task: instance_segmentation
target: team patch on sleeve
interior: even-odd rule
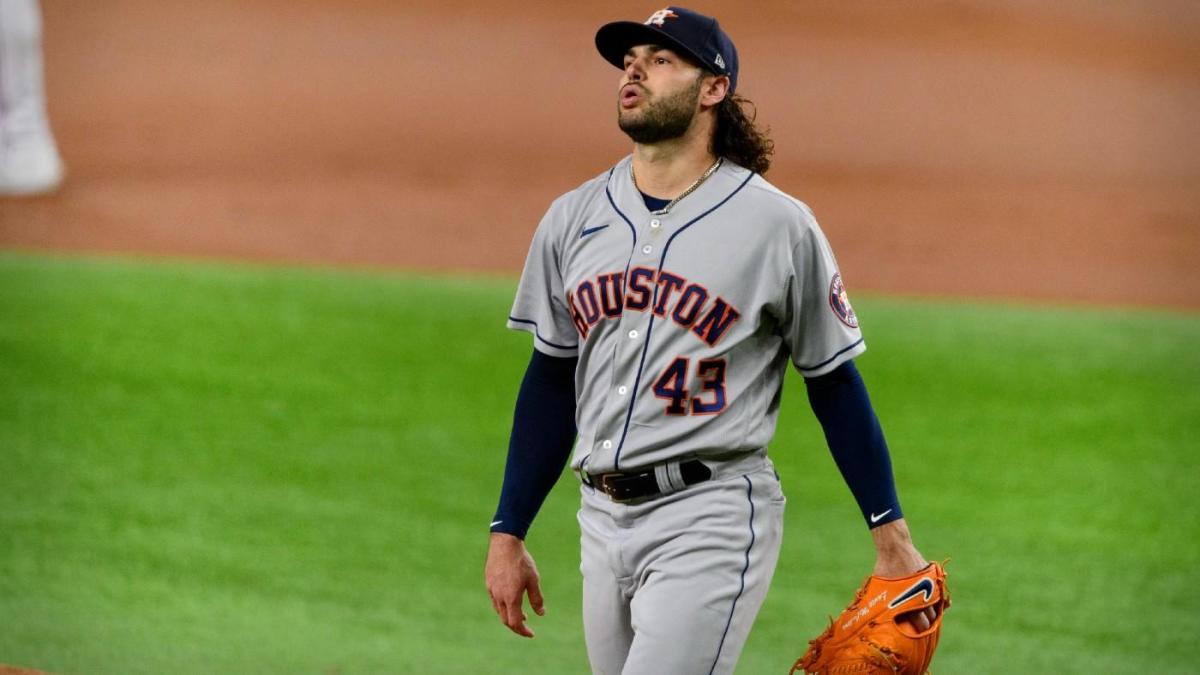
[[[843,323],[852,328],[857,328],[859,324],[857,317],[851,305],[841,277],[839,273],[835,273],[831,281],[829,295],[829,300],[831,308]]]

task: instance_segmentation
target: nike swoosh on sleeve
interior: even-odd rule
[[[580,239],[581,239],[589,235],[609,227],[609,223],[601,226],[585,229],[581,232]]]

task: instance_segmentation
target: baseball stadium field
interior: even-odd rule
[[[526,336],[501,329],[516,277],[449,277],[277,266],[8,253],[0,260],[0,661],[61,673],[582,673],[587,669],[580,624],[575,482],[562,479],[532,531],[547,599],[547,616],[534,620],[535,641],[516,641],[496,620],[483,589],[482,563],[515,391],[530,349]],[[1200,471],[1200,316],[1159,310],[1107,310],[859,296],[854,300],[872,348],[858,360],[887,431],[908,516],[927,556],[952,556],[948,569],[954,602],[933,669],[940,673],[1192,673],[1200,659],[1200,517],[1190,503]],[[871,545],[792,372],[773,455],[789,496],[783,560],[738,672],[782,673],[823,625],[816,608],[835,613],[870,566]]]
[[[565,471],[528,533],[547,612],[530,620],[536,639],[516,638],[494,611],[484,576],[518,390],[531,355],[531,336],[505,329],[534,231],[554,199],[640,150],[616,119],[668,97],[650,74],[642,101],[594,43],[598,27],[617,20],[686,15],[657,4],[426,0],[106,0],[0,0],[0,247],[0,675],[417,674],[573,675],[591,672],[584,639],[577,478]],[[946,562],[951,602],[931,670],[938,675],[1083,674],[1183,675],[1200,672],[1200,368],[1200,134],[1200,3],[1186,0],[1031,2],[1027,0],[945,0],[933,3],[708,0],[689,8],[718,17],[738,50],[715,52],[776,148],[767,181],[810,205],[838,260],[828,306],[848,328],[854,312],[870,349],[855,359],[886,435],[903,513],[922,558]],[[799,374],[789,370],[771,454],[787,497],[780,561],[735,673],[783,675],[874,568],[873,532],[836,466]],[[748,242],[706,239],[674,273],[727,298],[705,279],[756,265]],[[714,659],[743,636],[736,605],[755,578],[749,546]],[[627,45],[634,71],[671,65],[644,45]],[[586,226],[591,247],[624,227],[615,219]],[[700,654],[690,627],[659,652]],[[703,180],[649,197],[705,197]],[[757,225],[754,208],[704,221]],[[654,172],[630,167],[632,186],[658,185]],[[772,551],[774,535],[750,529]],[[659,377],[668,400],[681,390]],[[687,588],[712,589],[698,573]]]

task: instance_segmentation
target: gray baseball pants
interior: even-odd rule
[[[780,549],[785,498],[771,463],[762,451],[738,460],[708,464],[715,474],[710,480],[641,503],[629,504],[614,503],[603,493],[583,485],[580,512],[584,626],[590,665],[596,675],[679,675],[732,673],[769,587]]]

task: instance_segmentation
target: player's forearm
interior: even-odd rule
[[[896,492],[889,453],[880,425],[869,400],[865,385],[851,360],[827,375],[806,380],[810,403],[823,428],[831,452],[867,523],[874,530],[903,516]]]
[[[518,395],[499,505],[490,528],[492,532],[508,533],[523,540],[533,520],[566,464],[576,432],[574,420],[575,412],[574,375],[576,360],[550,357],[535,351],[525,375]]]
[[[908,549],[913,546],[910,532],[905,519],[901,518],[875,528],[871,530],[872,540],[877,552],[882,555],[891,555]]]
[[[929,563],[914,546],[906,521],[902,518],[872,529],[871,533],[876,552],[876,562],[873,573],[877,576],[892,578],[906,576],[925,567]]]

